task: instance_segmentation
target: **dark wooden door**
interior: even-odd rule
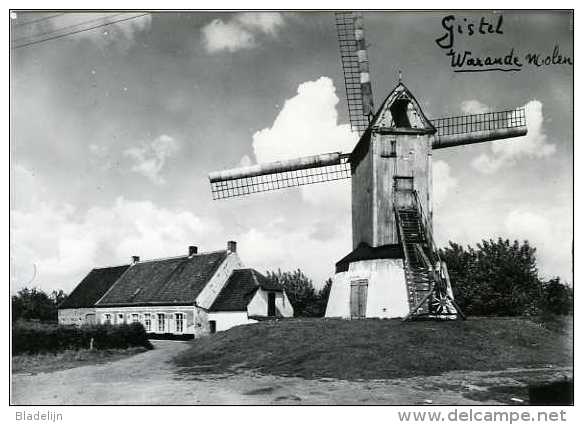
[[[216,321],[212,320],[210,321],[209,322],[209,330],[211,334],[217,333],[216,332]]]
[[[268,294],[268,316],[271,316],[269,317],[275,316],[276,309],[275,308],[275,300],[276,298],[275,293],[271,292],[269,293]]]
[[[366,317],[366,307],[367,297],[368,281],[364,279],[351,282],[350,306],[351,316],[353,318],[362,318]]]

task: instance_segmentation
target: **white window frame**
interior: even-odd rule
[[[145,313],[144,316],[144,327],[146,331],[147,332],[151,332],[152,328],[151,314],[149,313]]]
[[[140,323],[140,314],[138,313],[132,313],[131,316],[131,323]]]
[[[164,333],[166,330],[166,314],[164,313],[157,313],[156,317],[157,321],[157,331],[161,333]]]
[[[111,324],[112,322],[111,320],[112,318],[110,313],[104,313],[103,318],[103,323],[106,324]]]
[[[125,314],[123,313],[118,313],[117,316],[118,324],[122,324],[125,323]]]
[[[185,314],[182,312],[177,312],[175,313],[174,314],[174,321],[175,333],[181,334],[184,333],[184,324]],[[178,327],[178,324],[180,323],[181,328],[179,331]],[[180,322],[178,319],[179,315],[180,317]]]

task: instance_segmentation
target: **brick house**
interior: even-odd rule
[[[198,253],[197,247],[190,246],[186,256],[140,261],[139,257],[133,257],[132,263],[127,265],[94,269],[83,279],[59,308],[59,323],[79,325],[91,323],[109,323],[114,324],[140,322],[151,336],[193,338],[271,317],[293,317],[293,309],[282,287],[272,283],[255,270],[244,267],[237,254],[235,242],[229,240],[226,250]]]

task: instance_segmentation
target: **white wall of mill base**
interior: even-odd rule
[[[348,271],[337,273],[334,277],[327,306],[326,317],[334,317],[351,318],[351,282],[364,279],[368,282],[366,308],[366,318],[394,318],[406,316],[409,311],[403,261],[399,259],[376,259],[350,263]]]

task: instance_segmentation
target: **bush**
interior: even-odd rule
[[[77,327],[73,326],[51,325],[29,322],[17,322],[13,325],[12,336],[12,354],[30,353],[30,354],[89,348],[93,337],[93,349],[107,349],[137,347],[153,348],[147,337],[145,330],[141,324],[137,323],[118,325],[110,325],[100,324]]]

